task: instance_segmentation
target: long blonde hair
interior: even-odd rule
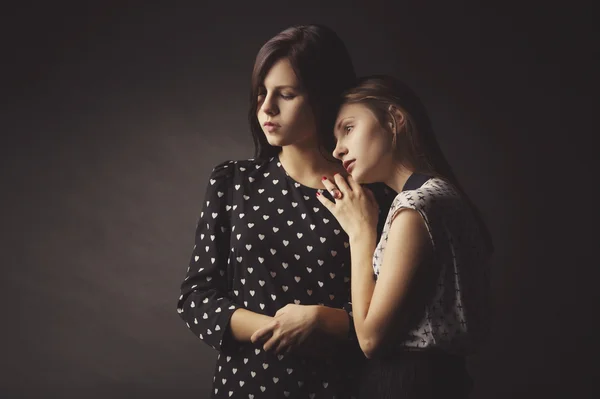
[[[490,252],[494,250],[491,235],[484,222],[478,209],[463,190],[438,144],[427,110],[415,92],[404,83],[391,76],[383,75],[373,75],[358,79],[356,86],[344,93],[343,98],[343,104],[362,104],[368,107],[375,115],[381,125],[385,128],[392,122],[393,146],[400,156],[400,163],[417,173],[440,178],[449,182],[457,189],[473,211]],[[399,126],[393,111],[395,107],[404,117],[404,123]]]

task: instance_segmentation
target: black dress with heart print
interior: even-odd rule
[[[329,197],[329,193],[299,184],[286,173],[277,157],[265,160],[228,161],[216,166],[211,174],[196,232],[195,244],[186,277],[182,285],[177,310],[192,332],[207,344],[219,351],[211,394],[211,398],[350,398],[355,396],[357,379],[364,359],[351,329],[349,336],[334,356],[322,358],[293,353],[277,355],[263,351],[260,345],[236,342],[230,335],[229,324],[232,313],[239,308],[271,316],[287,304],[320,305],[347,310],[351,316],[350,291],[350,256],[348,238],[335,219],[316,197],[317,190]],[[396,193],[381,186],[371,186],[380,202],[380,215],[385,215]],[[380,216],[380,228],[386,218]]]

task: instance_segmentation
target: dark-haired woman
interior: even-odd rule
[[[256,149],[255,159],[225,162],[216,166],[211,175],[196,233],[195,245],[178,304],[178,311],[194,334],[220,352],[216,367],[211,396],[216,398],[350,398],[354,394],[361,357],[353,332],[351,318],[349,241],[338,223],[325,211],[314,195],[320,191],[322,177],[343,171],[341,164],[330,155],[334,143],[331,135],[342,92],[354,83],[355,76],[351,60],[344,45],[334,32],[322,26],[309,25],[289,28],[268,41],[258,52],[252,77],[251,103],[249,117]]]

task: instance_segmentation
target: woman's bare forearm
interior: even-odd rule
[[[249,310],[240,308],[235,311],[232,315],[230,323],[230,330],[234,339],[240,342],[250,342],[251,335],[273,319],[272,317],[250,311]]]
[[[317,306],[315,307],[317,318],[317,325],[320,331],[331,337],[339,339],[344,339],[348,336],[350,320],[346,311],[342,309],[334,308],[323,306]]]

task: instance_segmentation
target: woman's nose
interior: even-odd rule
[[[334,158],[339,159],[337,160],[342,160],[343,156],[347,153],[347,149],[341,145],[339,141],[338,141],[334,150],[333,153]]]
[[[267,96],[261,106],[262,111],[266,114],[270,116],[276,115],[278,111],[277,107],[273,100],[271,96]]]

